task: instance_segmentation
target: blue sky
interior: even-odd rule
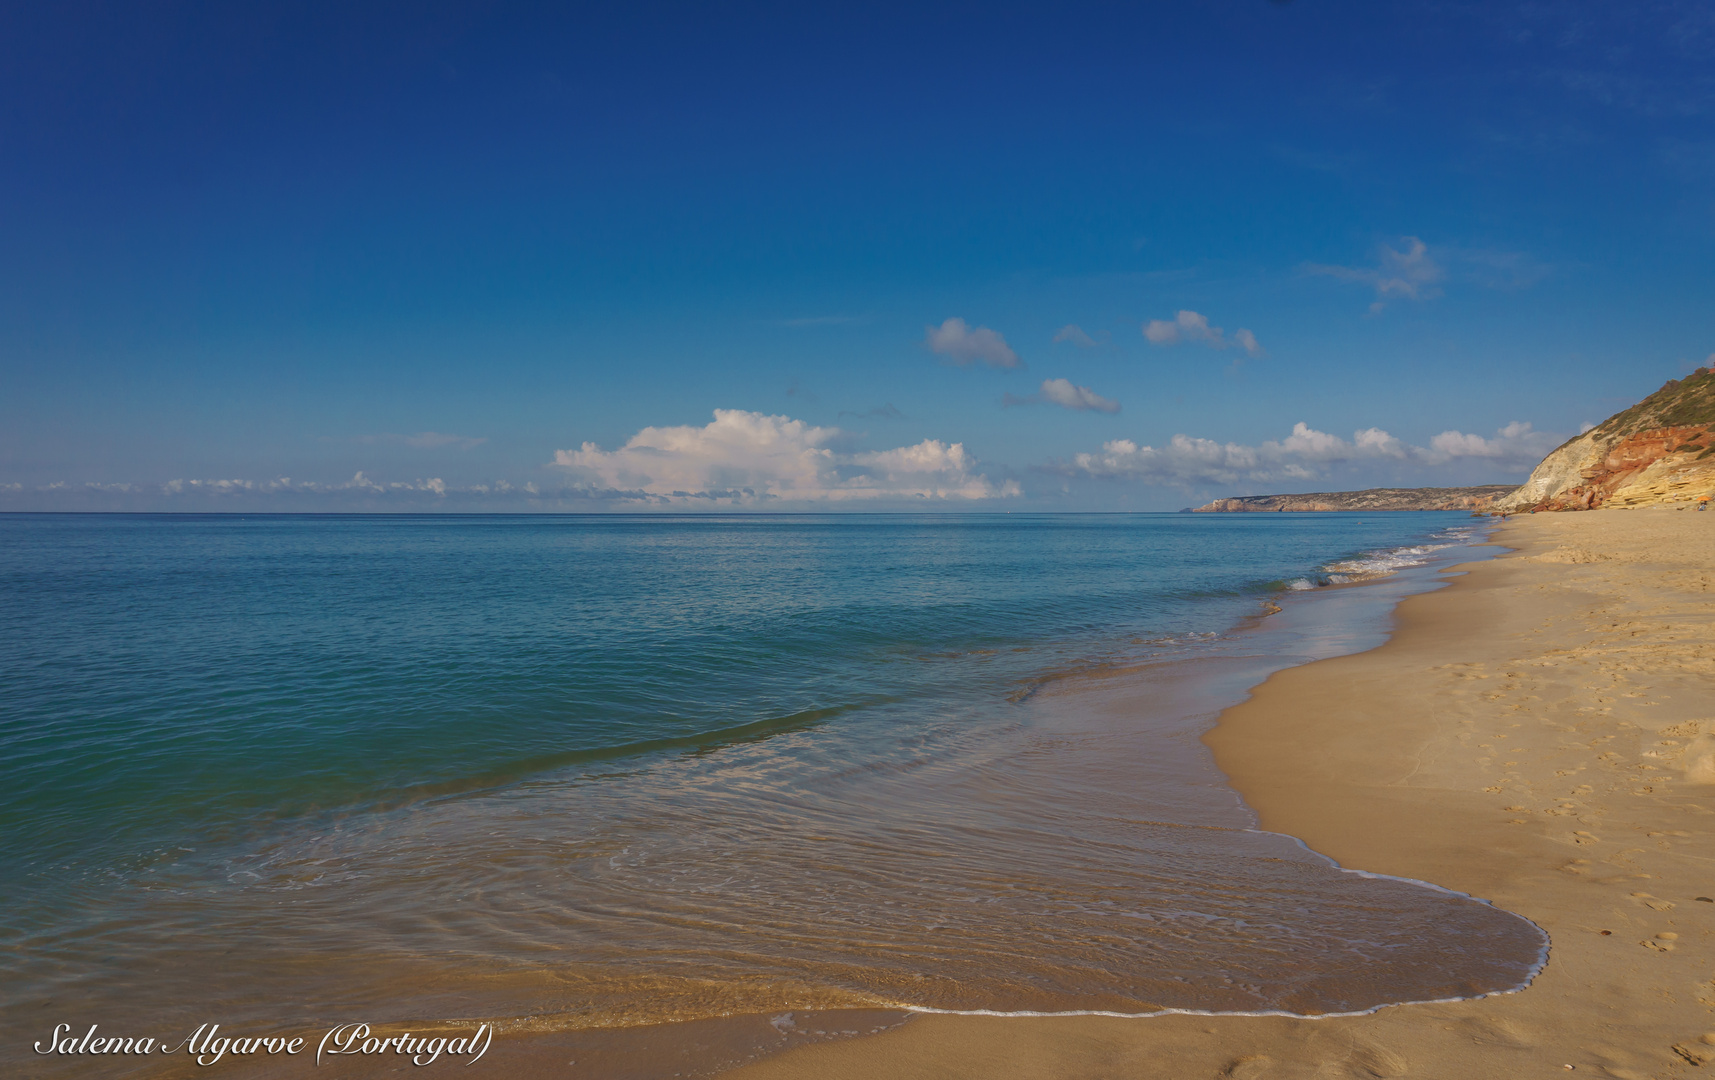
[[[0,509],[309,510],[1172,509],[1224,495],[1404,484],[1518,482],[1545,450],[1715,354],[1715,8],[1707,3],[1230,2],[1084,5],[11,4],[0,10]]]

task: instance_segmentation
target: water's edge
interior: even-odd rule
[[[492,1023],[503,1037],[508,1057],[532,1054],[531,1047],[547,1039],[557,1057],[569,1046],[599,1047],[616,1066],[604,1076],[707,1076],[814,1041],[863,1037],[890,1029],[918,1014],[1024,1018],[1090,1016],[1143,1019],[1158,1016],[1263,1016],[1317,1018],[1364,1015],[1399,1005],[1459,1001],[1525,989],[1548,962],[1548,937],[1531,921],[1508,911],[1541,938],[1536,964],[1517,985],[1476,994],[1388,1001],[1357,1011],[1297,1012],[1286,1010],[1199,1009],[1164,1007],[1135,1012],[1101,1009],[1074,1009],[1053,1011],[944,1008],[914,1003],[876,1001],[872,1008],[723,1014],[638,1027],[580,1027],[553,1013],[455,1019],[436,1023]],[[1200,736],[1218,725],[1221,713],[1242,701],[1274,673],[1325,659],[1370,651],[1392,640],[1398,604],[1406,598],[1448,586],[1457,565],[1485,559],[1496,546],[1483,534],[1457,543],[1423,564],[1381,577],[1277,594],[1276,614],[1243,617],[1220,636],[1238,644],[1226,654],[1143,664],[1153,678],[1168,677],[1200,693],[1198,742],[1235,805],[1255,820],[1238,789],[1218,768]],[[1079,696],[1095,692],[1123,697],[1129,688],[1125,671],[1073,672],[1054,676],[1029,690],[1030,710],[1044,724]],[[594,757],[623,756],[639,750],[687,750],[695,753],[820,723],[822,715],[802,714],[718,733],[615,748]],[[1491,902],[1424,881],[1343,867],[1294,838],[1253,828],[1242,831],[1284,839],[1345,875],[1400,883],[1495,907]],[[698,1056],[695,1047],[722,1046],[720,1054]],[[1136,698],[1143,684],[1133,681],[1129,690]]]
[[[501,1031],[512,1026],[521,1045],[543,1039],[561,1051],[593,1037],[604,1039],[639,1071],[626,1073],[639,1078],[659,1076],[708,1077],[815,1042],[864,1038],[894,1029],[914,1016],[932,1015],[1030,1019],[1065,1017],[1097,1017],[1144,1020],[1170,1016],[1239,1017],[1278,1017],[1313,1020],[1362,1016],[1397,1007],[1458,1002],[1517,993],[1527,989],[1547,964],[1551,942],[1541,927],[1524,916],[1505,911],[1540,936],[1539,952],[1529,974],[1515,985],[1478,994],[1389,1001],[1362,1010],[1300,1013],[1283,1010],[1210,1010],[1162,1008],[1140,1013],[1107,1010],[1021,1011],[940,1008],[910,1004],[879,1004],[872,1013],[852,1010],[741,1014],[634,1029],[532,1030],[533,1018],[496,1019]],[[1485,560],[1505,549],[1482,535],[1459,545],[1446,557],[1382,578],[1289,594],[1279,615],[1247,618],[1231,631],[1252,646],[1251,652],[1281,660],[1251,670],[1239,699],[1222,702],[1203,730],[1218,726],[1219,715],[1240,702],[1277,671],[1382,648],[1394,638],[1397,606],[1406,598],[1454,585],[1462,565]],[[1352,648],[1295,658],[1290,651],[1267,647],[1271,638],[1294,635],[1291,615],[1340,594],[1363,601],[1345,615],[1349,619],[1374,624],[1375,637]],[[740,1060],[728,1060],[689,1070],[677,1028],[727,1028],[730,1040],[743,1042],[748,1031],[751,1044]],[[1345,867],[1292,836],[1290,842],[1345,874],[1402,883],[1496,908],[1491,901],[1426,881]],[[1056,698],[1077,694],[1098,676],[1070,675],[1042,703],[1052,709]],[[845,1017],[861,1017],[868,1030],[829,1030],[846,1026]],[[804,1039],[790,1038],[811,1022],[821,1026],[803,1030]],[[1232,793],[1242,801],[1244,793],[1227,781]],[[658,1060],[660,1072],[650,1068]]]

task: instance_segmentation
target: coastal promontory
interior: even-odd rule
[[[1358,491],[1246,496],[1217,499],[1190,511],[1199,513],[1234,512],[1290,512],[1484,510],[1515,489],[1505,484],[1468,487],[1422,488],[1375,488]]]
[[[1680,380],[1670,380],[1656,392],[1557,448],[1540,463],[1523,486],[1495,503],[1493,509],[1503,512],[1621,508],[1690,501],[1715,489],[1715,369],[1705,367]]]

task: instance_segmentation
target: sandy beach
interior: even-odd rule
[[[1715,841],[1709,826],[1715,811],[1715,598],[1711,594],[1714,516],[1663,508],[1530,516],[1502,525],[1495,541],[1515,551],[1469,567],[1450,587],[1402,602],[1393,639],[1379,649],[1279,672],[1223,717],[1205,741],[1266,828],[1294,835],[1347,867],[1424,880],[1484,898],[1537,922],[1553,939],[1549,965],[1527,990],[1477,1000],[1387,1008],[1363,1017],[1320,1019],[1170,1016],[1150,1019],[921,1017],[875,1037],[803,1048],[724,1075],[740,1080],[810,1077],[1394,1077],[1499,1078],[1592,1075],[1632,1080],[1693,1074],[1715,1056]]]

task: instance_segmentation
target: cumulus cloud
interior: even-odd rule
[[[1093,477],[1135,479],[1147,482],[1183,485],[1205,482],[1229,482],[1259,473],[1264,463],[1258,448],[1177,434],[1162,448],[1138,444],[1128,438],[1105,442],[1099,454],[1079,453],[1073,460],[1074,470]]]
[[[1189,340],[1213,343],[1220,341],[1220,332],[1211,328],[1207,317],[1193,311],[1181,310],[1175,320],[1152,320],[1145,324],[1142,333],[1152,343],[1158,345],[1170,345]]]
[[[1460,458],[1488,459],[1512,466],[1533,465],[1560,443],[1558,436],[1535,431],[1530,423],[1514,421],[1499,429],[1493,437],[1487,437],[1450,430],[1433,436],[1425,457],[1433,462],[1448,461]]]
[[[1076,411],[1096,411],[1106,413],[1118,413],[1121,407],[1119,403],[1095,393],[1086,387],[1076,385],[1064,378],[1043,380],[1037,393],[1024,397],[1005,396],[1002,404],[1007,406],[1045,403],[1052,404]]]
[[[1374,289],[1377,298],[1371,306],[1371,312],[1380,312],[1388,299],[1401,298],[1415,300],[1431,299],[1441,294],[1438,284],[1444,277],[1443,269],[1420,238],[1413,236],[1402,237],[1402,246],[1397,249],[1384,244],[1379,249],[1378,265],[1371,267],[1353,267],[1311,263],[1303,264],[1304,272],[1369,286]]]
[[[1076,324],[1067,324],[1058,330],[1052,339],[1053,343],[1070,343],[1082,348],[1091,348],[1096,347],[1105,342],[1108,334],[1104,331],[1101,340],[1093,338]]]
[[[966,476],[974,469],[975,462],[960,443],[948,444],[938,440],[926,439],[919,444],[880,451],[862,452],[851,455],[851,461],[858,466],[877,470],[883,475],[891,478],[949,475]]]
[[[1159,346],[1169,346],[1187,342],[1200,343],[1221,350],[1235,345],[1254,357],[1263,351],[1253,332],[1247,329],[1237,330],[1229,340],[1222,328],[1212,326],[1206,316],[1191,310],[1180,310],[1173,320],[1152,319],[1142,327],[1143,336],[1153,344]]]
[[[1000,333],[986,327],[970,328],[963,318],[948,318],[939,327],[925,326],[925,343],[932,352],[947,358],[948,362],[962,367],[979,360],[988,366],[1009,369],[1021,367],[1022,361]]]
[[[1063,378],[1043,380],[1038,392],[1044,401],[1077,411],[1091,410],[1107,413],[1116,413],[1120,411],[1119,403],[1095,393],[1086,387],[1078,386]]]
[[[913,446],[868,452],[843,452],[837,448],[843,434],[838,428],[814,426],[790,417],[738,410],[715,410],[713,422],[703,426],[647,427],[611,452],[587,441],[577,450],[557,450],[553,464],[566,470],[581,486],[618,492],[643,501],[723,500],[736,502],[789,501],[846,502],[881,499],[987,499],[1020,493],[1015,481],[997,485],[979,472],[962,444],[929,439]]]
[[[1410,446],[1384,430],[1374,427],[1356,431],[1350,440],[1297,423],[1286,437],[1253,445],[1216,441],[1177,433],[1162,447],[1142,445],[1126,438],[1106,442],[1099,453],[1078,453],[1065,471],[1089,477],[1127,479],[1182,487],[1243,482],[1310,481],[1324,476],[1330,466],[1358,463],[1409,463],[1434,466],[1460,459],[1479,459],[1514,470],[1530,468],[1560,441],[1555,436],[1534,431],[1529,423],[1513,422],[1489,438],[1450,430],[1433,437],[1428,448]]]

